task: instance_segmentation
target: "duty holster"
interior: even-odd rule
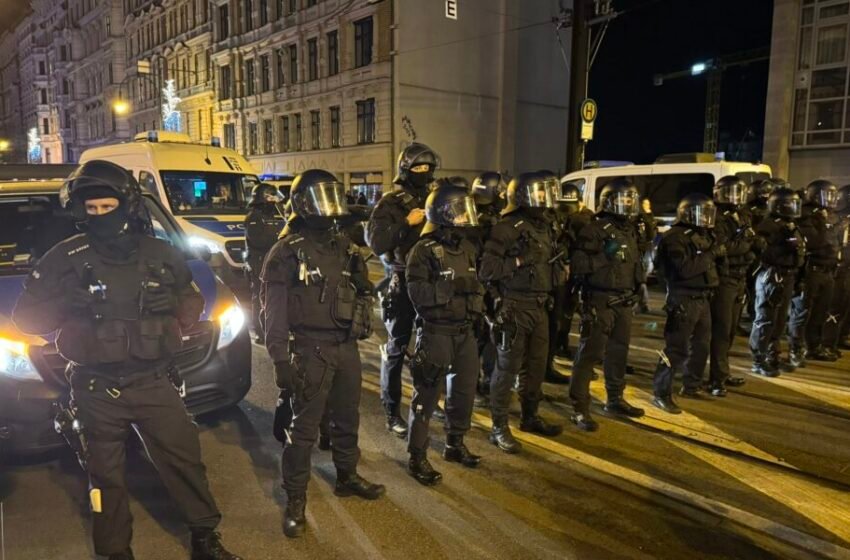
[[[85,471],[87,471],[87,464],[90,456],[88,444],[84,426],[77,416],[77,409],[73,400],[69,400],[67,406],[58,401],[53,404],[55,413],[54,420],[54,430],[64,439],[74,452],[81,467]]]

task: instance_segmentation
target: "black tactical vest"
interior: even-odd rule
[[[441,244],[433,238],[423,242],[429,258],[429,281],[434,283],[438,291],[444,290],[449,299],[445,305],[425,308],[417,310],[420,317],[426,321],[437,323],[467,323],[483,314],[483,299],[484,289],[477,280],[477,272],[474,253],[469,242],[462,243],[456,248]],[[463,284],[476,287],[465,293],[459,293],[455,290],[453,279],[462,278],[466,280]]]
[[[507,251],[507,255],[520,258],[522,265],[511,277],[501,280],[500,287],[502,294],[511,297],[532,297],[550,293],[553,288],[553,270],[550,261],[553,256],[553,242],[550,223],[542,220],[536,223],[520,216],[516,215],[511,217],[511,224],[515,232],[514,243]]]
[[[586,285],[591,289],[620,292],[627,292],[636,290],[639,284],[645,282],[645,275],[642,257],[638,243],[636,226],[625,222],[622,227],[615,225],[610,218],[599,218],[591,224],[601,232],[603,243],[607,241],[619,247],[615,255],[606,255],[603,251],[593,255],[590,260],[591,271],[586,276]]]

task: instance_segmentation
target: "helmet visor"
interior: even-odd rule
[[[335,217],[349,215],[349,209],[345,193],[345,188],[343,184],[339,182],[325,182],[310,186],[307,190],[305,199],[306,209],[310,215],[325,217]]]
[[[607,197],[607,210],[615,214],[623,216],[638,216],[640,208],[640,197],[638,191],[629,189],[625,191],[612,193]]]
[[[705,204],[703,205],[695,205],[687,208],[683,217],[687,223],[693,226],[703,228],[714,228],[716,221],[716,207],[712,204]]]
[[[802,201],[797,197],[778,197],[771,200],[769,204],[770,212],[788,218],[799,218],[802,214]]]
[[[837,208],[839,199],[839,194],[836,188],[827,188],[821,189],[820,194],[820,198],[819,202],[821,207],[826,208],[833,209]]]
[[[473,197],[467,196],[462,198],[457,198],[451,201],[447,209],[447,217],[454,227],[475,227],[479,225],[478,217]]]
[[[714,198],[718,203],[740,205],[746,201],[747,197],[747,188],[742,182],[714,188]]]
[[[516,193],[525,199],[516,201],[523,205],[532,208],[554,208],[554,193],[549,182],[543,180],[539,180],[527,184],[523,193]]]

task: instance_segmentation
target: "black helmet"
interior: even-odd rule
[[[560,195],[558,198],[559,201],[569,203],[575,203],[577,204],[582,201],[582,190],[574,183],[568,182],[560,186]]]
[[[697,193],[692,193],[684,197],[679,203],[677,207],[677,221],[682,224],[694,227],[707,228],[713,228],[715,224],[717,208],[713,200],[705,195]]]
[[[130,220],[139,220],[148,221],[147,214],[144,208],[140,186],[130,171],[112,162],[101,160],[92,160],[80,166],[66,179],[59,193],[60,202],[64,208],[70,211],[75,219],[82,221],[87,218],[84,201],[94,198],[117,198],[125,207]]]
[[[549,170],[539,170],[537,173],[547,182],[554,198],[557,200],[560,189],[560,181],[557,175],[553,172]]]
[[[407,146],[399,153],[397,164],[397,174],[393,181],[395,184],[403,184],[408,181],[410,170],[419,165],[430,165],[430,173],[432,177],[435,170],[440,167],[440,161],[439,157],[434,150],[424,144],[414,142]],[[432,182],[429,179],[428,183]]]
[[[461,177],[451,177],[449,178],[441,178],[434,182],[434,186],[425,203],[425,211],[427,222],[422,231],[423,235],[436,230],[439,226],[452,227],[473,227],[478,225],[477,213],[473,198],[470,194],[467,181]]]
[[[310,169],[296,176],[291,187],[290,196],[293,212],[302,218],[317,217],[332,218],[348,215],[349,211],[344,186],[334,175],[326,171],[317,169]]]
[[[741,205],[747,200],[747,186],[742,179],[731,175],[720,178],[715,185],[713,191],[713,197],[715,202],[722,204]]]
[[[786,179],[779,177],[773,177],[768,180],[773,186],[773,190],[781,188],[793,189],[792,185]]]
[[[789,188],[783,188],[775,189],[771,194],[768,200],[768,209],[771,215],[792,219],[801,217],[802,201],[798,193]]]
[[[473,181],[472,188],[472,195],[476,204],[484,206],[496,203],[505,198],[507,187],[501,175],[497,172],[484,172]]]
[[[512,179],[507,188],[507,193],[508,205],[506,209],[509,213],[519,208],[554,208],[554,193],[552,192],[550,184],[545,177],[537,173],[522,173]]]
[[[809,184],[805,190],[805,203],[815,205],[824,208],[833,209],[837,208],[839,200],[839,194],[838,189],[835,184],[827,180],[816,180]]]
[[[283,196],[277,187],[268,183],[259,183],[253,187],[251,194],[251,199],[248,206],[260,206],[266,204],[275,204],[283,202]],[[274,199],[270,201],[266,200],[266,196],[270,196]]]
[[[770,195],[776,187],[775,183],[768,179],[755,180],[751,185],[749,186],[747,198],[748,202],[755,202],[759,200],[766,202]]]
[[[839,193],[838,202],[836,206],[836,211],[841,214],[844,215],[850,214],[850,185],[845,185],[839,188]]]
[[[598,212],[628,217],[633,217],[638,215],[640,211],[640,194],[637,188],[633,182],[627,178],[618,178],[607,183],[603,188],[600,194]]]

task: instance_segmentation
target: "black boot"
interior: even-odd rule
[[[378,484],[374,484],[367,481],[356,473],[350,473],[343,471],[338,471],[336,483],[334,492],[336,496],[341,497],[356,496],[368,500],[376,500],[385,494],[385,486]]]
[[[108,556],[108,560],[136,560],[131,549],[128,549],[124,552],[120,553],[112,554]]]
[[[812,360],[817,361],[821,361],[832,362],[837,361],[838,357],[829,352],[825,347],[819,346],[813,350],[806,353],[806,357]]]
[[[386,418],[386,429],[392,434],[401,439],[406,439],[408,431],[408,426],[397,410],[394,411],[388,411]]]
[[[432,418],[441,422],[446,423],[446,413],[444,409],[438,404],[437,404],[432,414]]]
[[[797,368],[806,367],[806,357],[810,357],[814,354],[811,352],[805,352],[800,348],[792,348],[789,352],[789,358],[788,362],[796,369]]]
[[[581,430],[588,432],[594,432],[598,430],[599,426],[597,422],[592,417],[589,412],[575,412],[569,419]]]
[[[489,437],[489,441],[503,451],[510,454],[518,453],[522,447],[520,443],[513,436],[509,426],[507,417],[494,417],[492,430]]]
[[[725,380],[724,384],[728,387],[738,387],[743,386],[746,382],[745,378],[741,377],[731,376]]]
[[[226,550],[221,543],[220,538],[220,534],[210,529],[198,529],[192,530],[191,543],[191,560],[242,560],[242,559]]]
[[[604,408],[606,413],[632,418],[641,418],[645,413],[643,409],[631,405],[621,397],[616,397],[614,398],[610,398]]]
[[[284,514],[284,522],[283,526],[284,534],[289,538],[296,538],[302,536],[305,530],[306,524],[305,510],[306,508],[306,494],[298,494],[296,495],[289,495]]]
[[[435,470],[427,459],[426,453],[422,452],[412,452],[408,464],[408,473],[419,483],[426,486],[433,486],[439,483],[442,479],[442,474]]]
[[[651,401],[652,404],[658,408],[670,414],[681,414],[682,410],[678,406],[673,399],[672,396],[666,396],[664,397],[654,396]]]
[[[453,435],[449,434],[447,437],[447,443],[443,453],[443,457],[446,461],[459,463],[468,468],[476,468],[480,462],[481,457],[477,455],[472,454],[464,444],[462,435]]]
[[[717,397],[723,397],[727,396],[728,392],[724,383],[713,382],[708,385],[706,389],[712,396]]]
[[[694,388],[690,388],[682,387],[679,392],[680,396],[685,398],[697,400],[710,400],[706,392],[700,387]]]
[[[766,360],[759,359],[755,359],[752,366],[751,371],[756,374],[767,377],[777,377],[781,374],[776,367]]]
[[[549,437],[553,437],[561,434],[564,428],[559,425],[550,424],[543,420],[538,414],[539,401],[522,400],[522,415],[519,429],[524,432],[534,433]]]

